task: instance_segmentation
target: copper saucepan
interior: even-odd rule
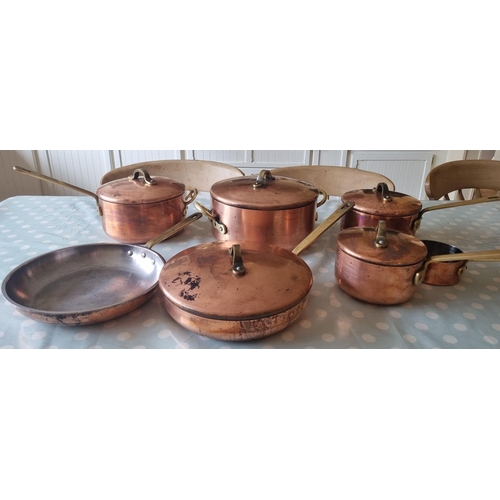
[[[349,191],[343,194],[342,201],[355,201],[355,208],[341,220],[341,229],[359,226],[364,227],[376,227],[380,220],[385,220],[387,229],[401,232],[407,234],[414,235],[420,226],[422,217],[426,212],[493,201],[500,201],[500,197],[479,198],[472,200],[466,200],[455,202],[440,203],[423,209],[421,201],[409,195],[397,192],[390,191],[386,183],[379,183],[376,188]]]
[[[351,296],[369,303],[387,305],[403,303],[412,297],[420,283],[424,282],[427,269],[434,263],[460,261],[478,261],[487,262],[500,261],[500,250],[492,250],[428,256],[428,250],[425,244],[414,236],[395,231],[386,230],[385,221],[380,221],[377,228],[355,227],[342,230],[337,237],[337,244],[335,268],[335,277],[340,288]]]
[[[247,241],[218,241],[189,248],[172,257],[165,265],[160,276],[159,286],[163,294],[165,307],[174,320],[184,327],[198,334],[219,340],[238,341],[262,338],[284,329],[298,318],[306,306],[308,295],[313,283],[313,276],[309,267],[298,255],[350,209],[354,203],[347,202],[337,209],[292,251],[276,245]]]
[[[212,221],[212,233],[217,241],[254,241],[278,245],[291,250],[313,230],[317,216],[316,209],[324,203],[328,197],[324,191],[308,183],[287,177],[273,176],[269,170],[263,170],[256,176],[237,177],[213,183],[210,192],[213,207],[209,210],[199,203],[195,203],[196,208]],[[319,193],[323,198],[318,202]]]
[[[137,169],[127,178],[114,180],[100,186],[95,194],[82,188],[67,183],[29,170],[15,165],[14,170],[41,180],[46,181],[72,189],[93,197],[96,201],[98,212],[102,217],[102,223],[103,229],[108,236],[122,243],[143,243],[149,241],[160,233],[180,222],[185,216],[188,204],[196,198],[197,190],[187,190],[183,184],[167,177],[155,176],[151,177],[145,169]]]
[[[151,249],[154,245],[177,234],[187,226],[200,218],[202,214],[195,212],[142,246],[129,244],[108,243],[86,244],[63,248],[40,255],[18,266],[7,275],[2,284],[2,292],[6,299],[22,314],[40,322],[72,326],[77,325],[86,325],[110,320],[132,311],[148,300],[157,289],[159,277],[165,261],[162,255]]]

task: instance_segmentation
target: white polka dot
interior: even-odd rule
[[[478,296],[484,300],[491,300],[491,296],[486,294],[481,294]]]
[[[307,329],[311,328],[312,324],[310,320],[304,320],[299,323],[302,328],[306,328]]]
[[[121,341],[130,340],[132,337],[133,339],[133,334],[129,332],[122,332],[118,334],[116,338]]]
[[[422,288],[424,290],[431,290],[433,289],[432,286],[425,283],[424,283],[422,284],[421,284],[420,288]]]
[[[144,328],[145,327],[149,327],[155,324],[156,323],[156,319],[152,318],[147,320],[143,323]]]
[[[342,304],[338,301],[337,300],[332,298],[330,301],[331,308],[332,307],[338,308],[342,307]]]
[[[317,290],[314,290],[309,293],[313,296],[321,296],[321,292]]]
[[[31,336],[32,339],[37,340],[44,338],[46,336],[46,332],[42,331],[36,331],[38,332],[34,332]]]
[[[445,335],[444,337],[443,335],[443,340],[448,343],[452,344],[456,344],[457,343],[457,339],[453,336],[449,335]]]
[[[171,336],[171,331],[167,329],[164,329],[158,333],[158,337],[163,339]]]
[[[439,315],[435,313],[431,312],[429,312],[424,315],[430,319],[438,319],[439,317]]]
[[[28,320],[23,321],[21,325],[23,326],[21,327],[27,327],[32,325],[35,324],[35,321],[30,319]]]
[[[146,347],[142,345],[138,345],[133,347],[135,349],[146,349]]]
[[[498,331],[500,331],[500,324],[494,324],[492,325],[493,329],[494,329]]]
[[[142,310],[139,308],[134,310],[129,313],[130,316],[134,317],[138,316],[142,314]]]
[[[325,274],[330,272],[329,269],[322,267],[320,267],[319,270],[319,272]]]
[[[408,342],[414,344],[412,343],[416,343],[416,338],[412,335],[408,334],[404,334],[406,335],[403,335],[403,339]]]
[[[364,316],[365,316],[363,312],[359,311],[353,311],[352,313],[352,317],[353,316],[357,318],[364,318]]]
[[[84,331],[83,332],[79,332],[74,335],[74,339],[78,341],[83,340],[88,337],[89,333]]]
[[[92,346],[90,346],[89,349],[102,349],[102,346],[96,345]]]
[[[383,322],[377,322],[376,325],[377,328],[381,330],[387,330],[389,329],[389,325],[387,323]]]
[[[362,338],[365,342],[372,343],[376,341],[376,337],[374,335],[370,334],[364,334],[363,333]]]
[[[469,274],[477,276],[477,275],[481,275],[480,274],[478,271],[474,270],[468,270]]]
[[[488,343],[494,345],[498,344],[498,340],[494,337],[490,336],[484,336],[483,339]]]
[[[295,338],[294,334],[292,332],[288,332],[288,331],[281,334],[281,338],[286,341],[293,341]]]
[[[328,315],[327,311],[320,309],[319,309],[315,311],[315,313],[318,317],[322,318],[326,318]]]
[[[498,288],[494,286],[490,285],[489,284],[486,288],[491,291],[498,291]]]
[[[475,320],[476,318],[477,317],[473,314],[471,313],[463,313],[463,316],[467,319],[471,320]]]
[[[391,310],[390,312],[389,310],[389,315],[394,318],[401,318],[401,313],[399,313],[399,312],[395,310]]]
[[[105,322],[103,325],[104,328],[112,328],[116,326],[117,322],[116,320],[110,320],[112,321]]]
[[[330,288],[334,287],[334,283],[330,282],[327,282],[322,285],[328,288]]]
[[[426,324],[422,323],[417,323],[416,322],[415,327],[419,330],[425,331],[428,330],[428,326]]]
[[[441,309],[447,309],[448,307],[449,306],[445,303],[439,302],[437,304],[436,302],[436,307],[437,307]]]
[[[456,285],[455,284],[454,289],[456,289],[460,291],[464,291],[465,289],[466,288],[462,285]]]
[[[478,303],[472,303],[471,305],[473,308],[481,310],[485,308],[484,307],[482,304]]]
[[[457,296],[453,294],[450,293],[446,293],[445,295],[448,299],[453,300],[457,298]]]
[[[326,342],[333,342],[335,340],[335,336],[333,334],[327,333],[322,335],[322,340]]]
[[[467,331],[467,326],[463,324],[459,323],[456,323],[452,326],[454,326],[454,328],[460,331]]]

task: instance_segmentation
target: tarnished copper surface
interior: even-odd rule
[[[413,281],[414,274],[421,268],[421,262],[412,265],[398,266],[387,266],[366,262],[344,252],[341,248],[337,246],[335,266],[335,278],[340,288],[348,294],[362,301],[374,304],[385,305],[404,303],[412,297],[417,287]]]
[[[228,206],[256,210],[279,210],[296,208],[308,205],[315,205],[320,191],[315,186],[299,180],[285,177],[276,176],[270,181],[257,188],[252,187],[258,177],[254,175],[234,178],[217,182],[212,187],[210,192],[212,199]]]
[[[467,263],[466,259],[461,261],[437,262],[428,264],[423,281],[423,283],[439,286],[450,286],[458,283]],[[464,252],[460,249],[452,245],[437,241],[423,240],[428,250],[428,257],[439,255],[456,255]]]
[[[227,233],[223,234],[212,226],[212,233],[216,240],[221,241],[235,240],[246,241],[254,241],[282,246],[290,251],[313,230],[315,224],[316,210],[316,205],[315,201],[303,207],[288,209],[262,210],[244,209],[232,206],[213,200],[212,205],[212,215],[227,228]]]
[[[391,216],[383,216],[368,214],[356,211],[356,205],[355,208],[345,215],[341,221],[341,229],[345,229],[353,227],[368,227],[375,228],[380,220],[385,220],[387,225],[387,229],[398,232],[410,235],[415,235],[416,229],[414,226],[415,221],[419,218],[419,213],[408,216],[399,216],[395,217]]]
[[[284,248],[247,241],[243,242],[216,242],[199,245],[186,249],[170,259],[163,268],[160,277],[160,288],[167,299],[179,309],[203,318],[238,322],[263,318],[282,313],[296,306],[308,295],[313,281],[312,272],[303,260]],[[241,275],[233,275],[231,256],[228,250],[236,243],[240,244],[245,273]]]
[[[172,304],[168,298],[164,296],[164,304],[166,309],[173,319],[185,328],[199,334],[216,340],[235,341],[242,341],[258,339],[269,336],[284,329],[289,325],[299,318],[306,306],[308,299],[307,295],[301,302],[285,311],[260,318],[235,320],[206,318],[190,312],[182,310],[176,305]]]
[[[352,227],[341,231],[337,237],[337,246],[347,254],[359,260],[388,267],[406,266],[417,263],[422,263],[427,254],[427,249],[424,243],[413,236],[393,231],[386,231],[387,246],[383,248],[376,246],[375,241],[377,234],[376,228],[364,227]]]
[[[97,190],[97,196],[103,201],[120,204],[133,205],[147,204],[170,200],[176,198],[182,197],[185,191],[185,185],[167,177],[155,176],[150,176],[155,184],[149,184],[141,177],[134,179],[123,178],[114,180],[100,186]]]
[[[151,203],[139,205],[135,204],[125,204],[108,202],[101,200],[101,206],[103,215],[102,222],[103,228],[107,235],[120,242],[127,243],[144,243],[170,227],[181,221],[184,217],[186,205],[182,199],[181,195],[174,198],[156,203]]]

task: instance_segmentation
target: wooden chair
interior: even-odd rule
[[[385,182],[391,191],[395,191],[395,185],[390,179],[380,174],[368,171],[346,167],[317,165],[310,165],[308,166],[294,166],[277,168],[270,170],[273,175],[295,178],[309,183],[325,191],[328,195],[341,197],[345,193],[352,190],[363,189],[370,189],[376,187],[378,183]]]
[[[196,188],[199,191],[210,191],[211,186],[218,181],[245,175],[242,171],[236,167],[220,162],[200,160],[158,160],[137,163],[113,169],[105,174],[101,179],[101,184],[117,179],[124,178],[130,175],[138,168],[143,168],[152,176],[156,175],[161,176],[168,177],[184,184],[188,190]]]
[[[457,191],[456,199],[460,200],[464,200],[463,189],[474,189],[473,198],[486,196],[497,195],[500,189],[500,161],[492,160],[458,160],[441,164],[430,170],[425,182],[425,190],[428,197],[433,200],[437,200],[443,197],[447,200],[450,200],[449,194]]]

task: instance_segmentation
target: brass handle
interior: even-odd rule
[[[376,188],[374,188],[374,190],[377,195],[377,196],[381,196],[384,202],[388,202],[392,201],[392,197],[389,194],[389,189],[388,185],[384,182],[382,182],[377,184]]]
[[[137,180],[142,173],[142,177],[143,175],[145,185],[148,186],[152,185],[156,185],[158,183],[153,179],[152,179],[149,173],[144,169],[139,168],[134,170],[133,174],[129,175],[128,178],[130,180]]]
[[[241,248],[240,244],[235,244],[229,249],[229,253],[231,257],[232,269],[232,273],[236,276],[241,276],[245,274],[246,270],[244,266],[241,252]]]
[[[413,230],[415,231],[419,229],[421,221],[421,219],[425,212],[433,211],[447,208],[451,208],[488,202],[500,201],[499,195],[494,197],[488,197],[478,198],[471,200],[463,200],[455,202],[438,204],[428,207],[422,209],[419,213],[417,218],[413,223]]]
[[[98,196],[94,193],[84,189],[53,178],[24,168],[19,166],[14,166],[13,169],[14,171],[25,174],[38,179],[46,181],[71,189],[75,190],[89,196],[93,197],[96,203],[99,216],[102,215],[102,209],[100,205]]]
[[[491,262],[496,262],[500,261],[500,250],[484,250],[486,251],[466,252],[451,254],[446,254],[433,256],[427,259],[421,269],[418,270],[414,277],[414,283],[417,285],[423,282],[428,267],[431,263],[440,262],[466,261]]]
[[[354,207],[354,202],[350,201],[343,204],[334,212],[311,232],[306,238],[295,247],[292,251],[296,256],[301,252],[307,248],[320,236],[330,227],[346,213]]]
[[[194,205],[197,209],[198,210],[210,220],[214,228],[218,230],[219,232],[223,234],[227,234],[228,231],[226,226],[222,223],[218,221],[208,209],[198,202],[195,202]]]
[[[182,198],[183,204],[184,202],[183,216],[185,216],[187,212],[187,208],[190,203],[192,203],[197,196],[199,191],[195,188],[191,190],[186,190]]]
[[[202,217],[202,213],[198,212],[192,214],[154,238],[148,241],[144,246],[150,250],[154,245],[163,241],[175,235],[185,228],[185,227],[194,222]]]
[[[271,181],[275,180],[275,176],[274,178],[269,170],[262,170],[258,175],[256,180],[253,184],[253,188],[258,188],[262,187],[265,183],[269,183]]]
[[[320,195],[322,195],[322,199],[319,202],[318,201],[316,206],[319,207],[323,205],[329,198],[328,194],[323,190],[322,189],[318,189]]]
[[[388,244],[387,242],[386,229],[386,221],[384,220],[380,220],[376,228],[376,235],[374,243],[377,248],[386,248]]]

